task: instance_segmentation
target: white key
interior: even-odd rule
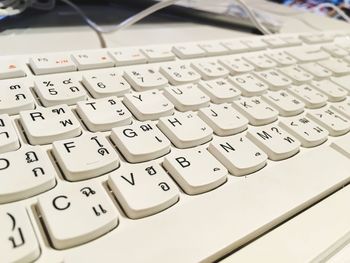
[[[268,87],[272,90],[278,90],[286,88],[292,84],[292,81],[287,77],[277,71],[273,69],[271,69],[269,70],[268,70],[256,72],[254,73],[271,87]]]
[[[284,74],[291,79],[292,79],[295,84],[302,84],[306,82],[310,82],[313,78],[313,76],[309,73],[300,68],[299,66],[295,65],[296,66],[292,66],[281,68],[278,69]]]
[[[233,39],[234,40],[226,40],[221,43],[221,44],[227,48],[228,48],[231,53],[240,53],[244,52],[249,51],[250,48],[246,45],[241,42],[241,41]]]
[[[17,78],[26,76],[26,74],[24,70],[22,65],[16,61],[15,60],[1,59],[0,62],[0,79]]]
[[[200,57],[204,57],[206,54],[206,52],[201,48],[198,45],[189,43],[187,44],[182,44],[173,46],[172,51],[174,53],[180,58],[183,59],[187,59]]]
[[[243,135],[236,135],[234,136],[225,137],[221,138],[217,138],[211,142],[208,149],[229,171],[232,175],[239,176],[246,175],[254,172],[262,168],[266,165],[267,155]]]
[[[35,80],[35,86],[34,88],[44,106],[48,107],[60,104],[65,104],[72,105],[78,102],[87,98],[87,94],[84,88],[78,80],[74,78],[63,76],[55,76],[51,75],[44,78],[39,79]]]
[[[253,70],[254,70],[254,66],[252,65],[242,58],[237,56],[232,56],[228,57],[222,58],[219,59],[219,63],[220,63],[225,67],[232,73],[230,74],[239,74],[249,72]]]
[[[39,146],[31,147],[23,147],[17,151],[0,154],[0,204],[16,201],[31,197],[46,191],[54,187],[56,183],[55,176],[56,178],[56,173],[46,153]]]
[[[14,126],[10,118],[7,114],[3,114],[1,115],[0,116],[0,153],[17,150],[20,146],[19,140]]]
[[[39,198],[38,204],[38,208],[51,240],[54,247],[58,249],[65,249],[82,244],[95,239],[110,231],[118,225],[118,213],[112,201],[100,183],[84,182],[83,183],[67,184],[62,185],[54,190]]]
[[[254,75],[250,74],[251,73],[246,73],[246,74],[235,76],[229,77],[228,80],[238,88],[239,88],[243,95],[248,97],[260,95],[266,92],[268,88],[268,85],[264,82],[262,81]]]
[[[0,114],[6,113],[10,115],[18,114],[20,111],[34,109],[35,105],[34,103],[34,99],[29,89],[29,86],[24,82],[16,80],[0,80]]]
[[[125,94],[130,92],[131,88],[130,84],[119,74],[114,70],[108,71],[99,71],[88,73],[84,73],[82,78],[82,82],[94,98],[100,98],[110,96],[122,96]]]
[[[349,53],[344,49],[333,44],[328,44],[330,45],[323,45],[322,48],[323,49],[329,53],[333,56],[337,57],[341,57],[340,58],[348,55]]]
[[[112,129],[113,127],[127,125],[132,122],[132,116],[128,109],[119,101],[117,97],[109,97],[83,102],[78,102],[76,110],[89,130],[94,132],[101,131],[107,131]]]
[[[336,77],[332,77],[331,80],[343,88],[348,91],[348,95],[350,95],[350,88],[349,84],[350,80],[350,75],[346,75],[348,76]]]
[[[121,49],[116,49],[109,52],[109,53],[115,61],[116,66],[122,66],[129,65],[142,64],[147,62],[147,58],[146,57],[139,49],[135,48],[125,48]]]
[[[172,116],[168,117],[164,117],[159,120],[158,125],[160,129],[171,141],[176,147],[181,148],[188,148],[196,146],[203,144],[207,142],[212,139],[213,130],[203,121],[199,117],[190,111],[189,113],[176,113]]]
[[[302,41],[297,37],[299,36],[281,36],[281,40],[282,39],[286,42],[291,46],[295,46],[303,44],[302,43]]]
[[[197,82],[200,80],[201,76],[187,64],[177,63],[173,63],[175,64],[170,64],[167,66],[161,66],[160,71],[167,78],[171,84],[175,85],[179,85],[192,82]]]
[[[119,164],[119,158],[116,152],[104,136],[100,133],[95,133],[93,134],[86,134],[79,137],[65,140],[57,141],[52,144],[53,148],[53,153],[66,178],[70,181],[76,181],[83,180],[99,176],[118,168]],[[85,156],[82,159],[81,156]]]
[[[316,123],[304,116],[297,116],[286,119],[279,121],[279,126],[280,126],[298,139],[303,147],[313,147],[317,146],[321,144],[327,140],[329,134],[327,130],[321,127]]]
[[[205,149],[197,148],[195,149],[190,149],[177,151],[173,152],[164,158],[163,166],[187,194],[193,195],[207,192],[216,188],[226,182],[228,173],[227,169]]]
[[[191,63],[191,65],[195,70],[199,72],[204,80],[209,80],[214,78],[225,77],[229,75],[229,71],[224,67],[222,65],[215,61],[199,61]]]
[[[199,46],[201,48],[210,56],[224,55],[230,53],[228,49],[220,43],[216,42],[208,42],[204,43],[200,43]]]
[[[244,116],[248,119],[250,124],[258,126],[259,125],[264,125],[272,122],[276,120],[278,115],[278,111],[277,111],[262,100],[258,97],[245,98],[241,97],[240,99],[233,102],[233,107],[237,110]]]
[[[300,64],[300,67],[310,73],[317,79],[321,79],[330,77],[332,74],[332,72],[328,69],[315,62],[309,62],[311,63]]]
[[[341,138],[334,141],[331,146],[332,147],[337,150],[337,151],[341,153],[349,158],[350,158],[350,133],[346,135],[341,137]]]
[[[56,73],[65,72],[76,71],[77,67],[73,62],[69,55],[59,54],[39,54],[41,55],[31,56],[29,59],[29,63],[31,68],[37,76],[38,75]]]
[[[159,89],[163,88],[168,85],[168,80],[157,71],[156,69],[148,67],[149,68],[141,68],[137,69],[125,70],[124,76],[127,81],[132,85],[135,90],[142,91],[152,89]]]
[[[331,106],[332,109],[347,117],[349,120],[350,118],[350,100],[346,100],[348,101],[345,101],[337,103],[333,103]]]
[[[198,112],[198,116],[204,121],[213,129],[214,133],[220,136],[226,136],[238,133],[246,129],[248,124],[248,120],[234,109],[228,104],[222,104],[218,105],[212,104],[209,107],[200,109]]]
[[[348,74],[350,71],[350,65],[343,60],[338,58],[337,59],[333,58],[332,59],[324,60],[318,62],[320,65],[326,68],[331,71],[335,75],[341,75]]]
[[[307,116],[323,127],[326,128],[331,136],[339,136],[345,134],[350,131],[350,120],[341,115],[329,108],[323,108],[311,112],[311,111],[307,113]]]
[[[279,111],[279,115],[281,116],[285,116],[285,117],[297,115],[304,111],[304,108],[305,104],[301,101],[296,98],[292,95],[287,92],[282,90],[283,91],[270,91],[266,94],[265,94],[261,97],[269,104]]]
[[[265,69],[269,69],[277,66],[277,63],[272,60],[266,56],[262,54],[256,54],[254,55],[247,55],[243,57],[247,60],[247,61],[253,65],[258,69],[262,70]]]
[[[289,46],[289,44],[281,38],[277,37],[268,37],[263,39],[261,39],[269,45],[269,47],[274,48],[284,47]]]
[[[323,93],[327,96],[329,101],[334,102],[341,101],[345,99],[347,95],[348,92],[340,86],[333,82],[327,79],[323,80],[317,81],[314,81],[312,82],[312,86],[316,89]]]
[[[126,213],[131,218],[136,219],[152,215],[160,212],[174,205],[179,200],[179,190],[160,165],[155,162],[149,162],[151,163],[132,165],[126,167],[122,167],[115,172],[111,173],[108,182],[108,184],[119,201]]]
[[[258,38],[250,38],[248,39],[241,40],[242,43],[246,45],[250,48],[250,51],[267,49],[268,45],[260,39]]]
[[[292,93],[292,94],[303,102],[305,103],[305,107],[310,109],[319,108],[325,105],[326,105],[328,97],[322,93],[315,89],[310,85],[304,84],[305,85],[296,86],[292,86],[288,91]]]
[[[4,206],[0,208],[0,231],[2,234],[2,239],[0,240],[1,260],[4,262],[34,262],[40,255],[40,248],[34,231],[26,210],[25,208],[17,205],[13,205],[9,206]]]
[[[164,89],[164,94],[175,106],[179,111],[186,111],[197,110],[202,107],[208,106],[210,102],[210,98],[204,93],[196,86],[191,84],[184,85],[175,87],[169,87]]]
[[[241,91],[231,84],[228,80],[221,78],[218,79],[206,81],[201,81],[198,83],[198,87],[207,95],[209,96],[211,101],[214,103],[219,103],[230,102],[237,98],[238,98],[241,93]]]
[[[89,51],[87,52],[77,52],[74,54],[72,56],[73,61],[76,63],[79,70],[83,70],[100,68],[104,68],[113,67],[115,63],[105,51]]]
[[[303,62],[307,62],[316,61],[329,58],[330,56],[328,53],[320,49],[319,47],[315,46],[308,46],[304,47],[300,47],[286,50],[287,53],[291,56],[297,59],[298,61]]]
[[[22,125],[30,143],[35,145],[40,144],[48,144],[54,141],[59,140],[66,139],[78,136],[81,134],[81,128],[79,122],[74,115],[67,105],[59,105],[54,107],[46,108],[39,108],[35,110],[29,111],[24,111],[20,112],[21,122]]]
[[[298,62],[295,59],[284,52],[282,51],[275,51],[266,54],[268,57],[272,59],[280,65],[285,66],[293,65],[294,64]]]
[[[306,34],[300,35],[300,38],[305,42],[309,44],[316,44],[320,43],[329,42],[333,41],[333,37],[330,36],[325,34],[318,34],[313,33],[309,34]]]
[[[174,111],[174,106],[160,91],[156,90],[150,91],[141,92],[137,92],[125,95],[123,102],[138,120],[144,121],[147,120],[156,120],[160,118],[165,116],[172,115]]]
[[[152,160],[160,157],[166,154],[170,151],[170,143],[168,139],[159,130],[153,122],[147,121],[149,122],[135,122],[131,125],[127,126],[114,128],[112,129],[111,138],[117,147],[128,161],[134,163],[138,162],[142,162]]]
[[[274,124],[272,124],[267,126],[256,128],[248,130],[247,136],[268,155],[269,159],[276,161],[286,159],[294,155],[299,152],[300,142],[286,131]]]
[[[170,61],[175,59],[175,57],[174,53],[172,53],[170,48],[162,46],[156,46],[152,47],[147,47],[140,49],[141,53],[146,57],[148,62],[155,62]]]

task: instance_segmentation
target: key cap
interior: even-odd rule
[[[24,207],[11,205],[13,206],[5,206],[1,207],[0,212],[0,221],[2,222],[0,225],[0,231],[2,234],[2,238],[0,242],[0,250],[2,251],[1,260],[4,262],[34,262],[40,255],[40,248],[37,239],[30,221],[26,211]]]
[[[118,225],[118,213],[113,203],[101,185],[97,182],[84,182],[72,184],[64,184],[43,196],[38,199],[38,208],[53,245],[57,249],[65,249],[85,243],[95,239],[109,232]]]
[[[130,92],[131,88],[130,84],[119,74],[114,70],[104,71],[103,72],[99,71],[88,73],[84,73],[82,78],[82,82],[94,98],[101,98],[111,96],[122,96],[125,94]]]
[[[230,53],[228,49],[220,43],[216,42],[207,42],[205,43],[200,43],[198,46],[204,50],[209,56],[215,56],[228,54]]]
[[[302,69],[299,66],[296,65],[292,66],[286,67],[278,69],[284,74],[291,79],[292,79],[295,84],[302,84],[306,82],[310,82],[313,78],[313,76]]]
[[[112,129],[113,127],[127,125],[132,122],[132,116],[128,109],[121,103],[117,97],[108,97],[95,100],[92,100],[84,102],[78,102],[76,110],[89,130],[94,132],[101,131],[107,131]]]
[[[253,55],[248,55],[244,56],[244,60],[245,59],[254,66],[258,69],[262,70],[267,69],[269,69],[277,66],[276,62],[275,62],[262,54],[257,54]]]
[[[330,135],[333,136],[339,136],[345,134],[350,131],[350,121],[336,112],[329,108],[324,108],[309,112],[306,115],[320,125],[327,129]]]
[[[285,66],[293,65],[294,64],[298,62],[292,57],[286,54],[285,52],[281,51],[274,51],[266,54],[267,56],[276,62],[280,65]]]
[[[196,115],[191,112],[186,113],[175,113],[173,116],[160,118],[158,125],[159,129],[167,136],[176,147],[181,148],[187,148],[194,147],[207,142],[211,140],[213,131],[209,126]]]
[[[308,46],[304,47],[300,47],[286,50],[288,54],[296,59],[301,62],[307,62],[316,61],[329,58],[330,56],[328,53],[320,49],[319,47],[315,46]]]
[[[237,87],[241,91],[243,95],[248,97],[260,95],[266,92],[268,88],[268,85],[253,75],[249,73],[241,75],[235,76],[233,76],[228,78],[229,82],[230,82]]]
[[[302,43],[302,41],[296,36],[281,36],[281,40],[282,39],[286,42],[291,46],[295,46],[303,44]]]
[[[153,62],[157,62],[170,61],[175,59],[175,57],[174,53],[171,52],[171,49],[166,46],[156,46],[152,47],[147,47],[140,49],[141,53],[146,57],[147,61],[153,63]]]
[[[279,91],[268,91],[268,93],[263,95],[262,98],[264,100],[273,107],[278,110],[280,116],[285,116],[285,117],[297,115],[304,111],[304,108],[305,104],[301,101],[294,97],[294,96],[283,90]]]
[[[46,191],[54,187],[56,183],[55,176],[56,178],[56,173],[46,153],[38,146],[34,147],[30,146],[25,146],[18,150],[13,152],[4,153],[0,155],[0,204],[16,201],[31,197]]]
[[[241,93],[241,91],[234,86],[225,79],[221,78],[218,79],[206,81],[201,81],[198,83],[198,87],[208,96],[209,96],[211,101],[214,103],[219,103],[230,102],[237,98],[238,98]]]
[[[18,62],[14,60],[8,59],[1,59],[0,62],[0,79],[18,78],[27,76],[21,64]]]
[[[30,143],[35,145],[40,144],[48,144],[54,141],[59,140],[66,139],[78,136],[81,134],[81,130],[79,122],[71,111],[67,105],[58,105],[58,106],[47,108],[39,108],[35,110],[29,111],[24,111],[20,112],[21,123],[27,136]]]
[[[208,80],[221,77],[225,77],[229,75],[229,71],[216,61],[199,61],[195,62],[192,62],[191,65],[195,70],[199,72],[204,80]]]
[[[276,161],[286,159],[294,155],[299,152],[300,142],[286,131],[274,124],[266,126],[252,129],[247,131],[247,137],[253,141],[258,146],[268,155],[269,159]]]
[[[20,111],[34,109],[35,106],[33,97],[26,82],[15,80],[0,80],[0,114],[6,113],[10,115],[18,114]]]
[[[111,138],[117,147],[128,161],[134,163],[138,162],[142,162],[152,160],[160,157],[166,154],[170,151],[170,143],[168,139],[159,130],[152,122],[148,121],[149,122],[135,122],[128,126],[121,127],[117,127],[112,129]]]
[[[346,134],[348,135],[343,136],[340,138],[334,141],[331,146],[339,152],[343,154],[349,158],[350,158],[350,134]]]
[[[136,219],[152,215],[160,212],[174,205],[179,200],[179,192],[176,186],[159,164],[155,162],[149,162],[151,163],[132,165],[119,169],[115,172],[111,173],[108,180],[108,184],[119,201],[126,213],[131,218]]]
[[[29,64],[31,68],[37,76],[38,75],[56,73],[76,71],[77,67],[69,56],[70,55],[60,54],[39,54],[41,55],[31,56],[29,59]]]
[[[78,181],[93,178],[112,171],[119,167],[119,158],[116,152],[104,136],[100,133],[96,133],[92,134],[86,134],[79,137],[65,140],[57,141],[52,144],[53,148],[53,153],[66,178],[70,181]],[[84,159],[80,157],[84,155]]]
[[[20,146],[19,140],[15,129],[10,118],[7,114],[2,114],[0,117],[0,153],[17,150]]]
[[[197,82],[200,80],[201,76],[189,66],[185,64],[182,64],[177,62],[177,64],[174,64],[166,66],[161,66],[160,68],[160,72],[168,79],[171,84],[175,85],[179,85],[188,83],[193,82]]]
[[[250,38],[248,39],[241,40],[242,43],[246,45],[250,48],[250,51],[261,50],[265,49],[269,46],[260,39],[256,38]]]
[[[187,84],[189,85],[185,85],[174,87],[169,87],[164,89],[164,94],[175,106],[179,111],[187,111],[198,110],[199,108],[208,106],[210,102],[210,98],[204,93],[196,86],[191,84]]]
[[[34,81],[34,87],[35,91],[38,95],[43,105],[46,107],[54,106],[60,104],[65,104],[72,105],[82,100],[86,100],[87,96],[86,92],[84,88],[79,81],[73,78],[58,75],[57,77],[52,75],[38,79]]]
[[[231,74],[236,75],[234,74],[239,74],[249,72],[253,70],[254,70],[254,66],[253,66],[245,60],[243,58],[236,56],[232,56],[226,57],[219,59],[219,63],[220,63],[229,70]]]
[[[349,84],[348,86],[350,80],[350,76],[344,76],[340,77],[332,77],[331,80],[332,81],[334,82],[343,88],[348,91],[348,95],[350,95],[350,89]]]
[[[337,103],[333,103],[331,106],[332,109],[343,115],[349,119],[350,119],[350,101],[348,100],[349,101],[345,101]]]
[[[226,40],[220,43],[228,49],[230,53],[240,53],[249,51],[249,47],[241,42],[241,41],[235,39],[231,40]]]
[[[324,67],[319,64],[314,62],[309,62],[311,63],[300,64],[300,67],[306,71],[310,73],[317,79],[321,79],[330,77],[332,74],[332,72],[328,69]]]
[[[182,44],[173,46],[172,51],[174,53],[180,58],[183,59],[187,59],[194,58],[203,57],[207,54],[206,53],[202,48],[201,49],[198,45],[189,43],[187,44]]]
[[[265,102],[258,97],[246,98],[241,97],[240,99],[233,102],[232,106],[244,116],[248,119],[250,124],[256,126],[260,125],[264,125],[273,122],[277,119],[278,113],[275,109],[270,106]]]
[[[288,91],[290,92],[296,97],[305,103],[305,107],[312,109],[317,108],[319,108],[325,105],[326,105],[328,97],[315,89],[310,85],[305,84],[305,85],[296,86],[292,86]]]
[[[334,102],[341,101],[345,99],[347,94],[347,91],[335,83],[327,79],[324,80],[317,81],[313,81],[312,83],[312,86],[317,90],[321,92],[327,96],[329,101]]]
[[[319,34],[311,33],[313,34],[308,34],[300,35],[300,38],[305,42],[309,44],[315,44],[327,42],[332,42],[333,40],[333,38],[325,34]]]
[[[212,104],[209,107],[200,109],[198,112],[198,116],[204,121],[213,129],[214,133],[220,136],[226,136],[235,134],[247,129],[248,120],[234,109],[227,103],[218,105]]]
[[[113,67],[115,63],[114,62],[105,51],[90,51],[86,52],[77,52],[71,56],[74,62],[75,62],[78,68],[78,70],[84,70],[91,69],[104,68]]]
[[[342,58],[343,57],[348,55],[348,52],[346,50],[339,47],[333,44],[329,44],[327,45],[322,45],[324,46],[320,47],[329,53],[333,56]]]
[[[216,139],[211,142],[208,149],[210,153],[214,155],[229,171],[232,175],[239,176],[247,175],[263,168],[266,164],[267,159],[267,155],[243,135],[235,135]]]
[[[273,69],[269,70],[262,71],[256,72],[255,71],[255,75],[262,79],[262,80],[268,84],[270,89],[273,90],[277,90],[284,89],[288,87],[292,84],[292,81],[287,77],[283,75],[277,71]]]
[[[174,105],[160,92],[156,90],[151,90],[149,91],[133,93],[125,95],[123,102],[130,110],[134,114],[138,120],[142,121],[149,120],[156,120],[160,118],[165,116],[172,115],[174,111]]]
[[[143,68],[137,69],[125,70],[124,75],[125,79],[138,91],[143,91],[151,89],[160,89],[166,87],[168,84],[168,80],[163,76],[156,70],[153,68],[148,67],[150,68]]]
[[[330,58],[332,59],[323,60],[318,62],[320,65],[326,68],[332,72],[333,74],[337,76],[347,74],[350,72],[350,65],[343,60],[341,59]]]
[[[114,49],[110,51],[109,52],[109,53],[114,60],[117,67],[118,66],[124,66],[129,65],[142,64],[147,62],[147,58],[146,57],[139,49],[135,48],[122,48],[118,49]]]
[[[226,168],[218,161],[205,149],[196,148],[198,149],[190,149],[173,152],[164,158],[163,166],[187,194],[194,195],[204,193],[214,189],[226,182],[228,172]]]
[[[262,39],[263,41],[267,43],[270,48],[276,48],[289,46],[290,45],[281,38],[277,37],[270,37]]]
[[[327,130],[321,127],[316,123],[304,116],[297,116],[282,120],[281,120],[278,125],[291,134],[298,140],[300,141],[303,147],[313,147],[317,146],[321,144],[327,140],[329,134]]]

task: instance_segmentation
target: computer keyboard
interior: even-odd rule
[[[169,45],[103,49],[0,57],[0,262],[209,262],[221,259],[231,252],[237,252],[237,262],[268,262],[253,249],[282,246],[277,237],[289,238],[294,233],[293,220],[303,217],[317,219],[315,211],[327,207],[341,218],[343,209],[336,210],[333,204],[343,194],[343,201],[350,196],[347,185],[350,179],[350,33],[334,31],[321,33],[295,34],[281,34],[189,43],[173,43]],[[310,251],[316,259],[337,240],[338,236],[318,242]],[[335,218],[327,223],[338,225],[339,241],[349,230],[349,224],[338,224]]]

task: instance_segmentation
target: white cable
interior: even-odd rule
[[[330,8],[337,12],[337,14],[343,18],[343,19],[349,23],[350,23],[350,19],[348,15],[342,10],[337,6],[333,4],[329,3],[322,3],[311,9],[314,11],[318,11],[323,8]]]
[[[13,16],[21,13],[28,7],[29,1],[27,0],[15,0],[11,5],[6,7],[7,8],[0,8],[0,16]]]

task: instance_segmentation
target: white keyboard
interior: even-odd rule
[[[348,210],[350,171],[350,34],[345,32],[263,36],[195,43],[175,43],[167,45],[75,51],[62,53],[0,56],[0,262],[7,262],[101,262],[209,262],[220,259],[233,252],[230,258],[236,262],[304,262],[329,256],[350,229],[350,214]],[[299,244],[300,248],[291,249],[287,244]],[[326,232],[334,225],[338,229]],[[303,230],[299,236],[296,229]],[[310,236],[304,239],[302,233]]]

